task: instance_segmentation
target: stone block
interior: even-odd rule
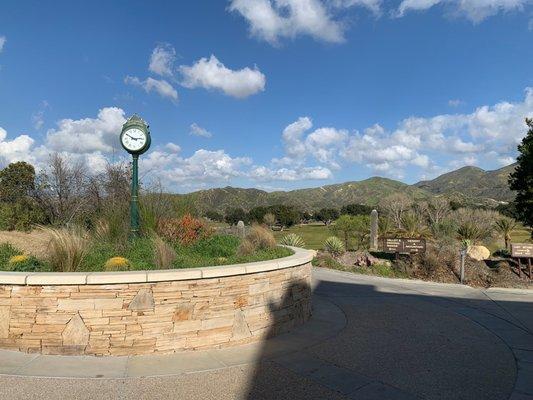
[[[193,305],[189,303],[185,303],[187,304],[181,304],[177,306],[174,312],[172,321],[173,320],[175,322],[179,321],[190,320],[192,316],[193,310]]]
[[[7,339],[9,335],[10,317],[10,307],[8,306],[1,306],[0,309],[0,339]]]
[[[234,321],[232,329],[232,339],[237,340],[241,340],[251,336],[251,332],[246,321],[245,316],[242,310],[235,310],[234,317]]]
[[[69,299],[58,299],[58,310],[65,311],[94,310],[94,299],[75,299],[77,300]]]
[[[127,308],[133,311],[153,310],[155,306],[154,299],[151,290],[147,289],[140,289]]]
[[[94,305],[95,309],[100,310],[111,310],[122,310],[123,304],[123,300],[120,298],[113,298],[105,299],[97,298],[99,299],[94,299]]]
[[[63,344],[65,346],[83,346],[87,345],[89,338],[89,330],[88,330],[79,314],[75,314],[66,326],[62,334]]]

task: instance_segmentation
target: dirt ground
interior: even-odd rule
[[[25,253],[33,255],[40,258],[45,256],[50,238],[48,234],[40,230],[35,230],[30,232],[8,231],[0,231],[0,243],[8,242]]]

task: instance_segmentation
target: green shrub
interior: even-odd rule
[[[36,271],[45,271],[49,268],[46,264],[41,262],[36,258],[34,256],[22,254],[22,252],[9,243],[0,243],[0,269],[8,271],[33,272]]]
[[[303,248],[305,245],[305,243],[301,236],[298,235],[294,233],[291,233],[281,238],[280,243],[280,244],[288,246],[297,247]]]
[[[192,246],[192,251],[205,256],[216,258],[223,257],[227,258],[235,255],[240,242],[239,238],[231,235],[214,235],[214,236],[200,241]]]
[[[327,238],[325,242],[324,243],[324,250],[331,254],[333,256],[337,256],[341,255],[345,252],[345,248],[343,243],[339,238],[335,236],[330,236],[332,237]]]

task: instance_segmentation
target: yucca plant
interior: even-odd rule
[[[89,250],[89,241],[87,237],[87,233],[80,228],[62,228],[40,227],[50,237],[49,248],[49,261],[55,271],[69,272],[76,271],[83,261]]]
[[[468,240],[470,242],[475,243],[481,239],[484,235],[482,230],[478,226],[471,222],[462,222],[457,229],[457,236],[460,241]]]
[[[297,247],[304,247],[305,243],[301,236],[298,235],[294,233],[290,233],[282,237],[280,241],[280,244],[288,246]]]
[[[505,247],[506,250],[509,250],[511,238],[510,234],[516,228],[517,222],[513,219],[504,217],[499,219],[495,222],[495,227],[498,232],[501,233],[504,239]]]
[[[324,250],[331,254],[333,256],[337,256],[342,255],[345,251],[344,242],[343,244],[342,240],[335,236],[330,236],[332,237],[327,238],[324,243]]]

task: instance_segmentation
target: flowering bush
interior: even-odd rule
[[[187,214],[180,218],[175,218],[161,219],[158,221],[157,228],[158,234],[162,237],[172,242],[176,242],[182,245],[190,245],[201,239],[209,238],[213,234],[213,230],[202,220],[194,217],[189,214]]]
[[[9,260],[9,264],[16,264],[25,263],[29,261],[29,257],[27,255],[21,254],[20,255],[16,255],[11,257]]]
[[[122,257],[113,257],[109,259],[105,263],[104,267],[106,271],[117,271],[128,270],[130,266],[130,263],[126,258]]]

